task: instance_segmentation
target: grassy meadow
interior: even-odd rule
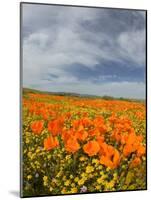
[[[125,99],[116,99],[108,97],[83,96],[72,94],[47,93],[34,90],[23,89],[22,110],[22,159],[23,189],[23,196],[51,195],[64,194],[84,193],[127,190],[133,190],[146,189],[146,107],[145,102]]]

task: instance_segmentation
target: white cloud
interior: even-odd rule
[[[120,48],[119,48],[121,52],[122,57],[137,64],[137,66],[144,66],[145,60],[145,31],[143,30],[139,30],[141,31],[134,31],[121,33],[119,36],[118,41]]]
[[[88,9],[64,7],[52,7],[42,6],[44,7],[27,5],[24,7],[23,20],[24,33],[26,33],[23,39],[23,85],[29,87],[33,85],[42,89],[44,85],[46,91],[47,90],[46,85],[52,84],[56,90],[62,90],[67,91],[84,92],[84,88],[87,94],[89,92],[93,93],[103,92],[103,87],[109,96],[108,91],[112,93],[112,89],[109,89],[111,86],[117,95],[123,94],[122,86],[127,88],[132,86],[135,92],[137,93],[132,85],[138,86],[139,85],[130,83],[130,85],[126,83],[120,84],[111,83],[108,85],[97,85],[92,83],[93,79],[86,82],[79,82],[78,78],[73,74],[69,74],[67,70],[69,66],[72,67],[76,64],[80,64],[84,67],[89,68],[93,70],[97,64],[101,66],[105,62],[111,61],[123,63],[127,61],[134,63],[137,67],[144,66],[145,61],[144,44],[145,34],[144,30],[134,30],[129,30],[129,27],[125,30],[113,34],[103,31],[103,26],[105,26],[104,20],[106,20],[106,25],[112,18],[107,14],[106,10],[102,10],[98,9],[94,10]],[[91,26],[88,28],[84,27],[84,24],[93,24],[95,21],[95,32]],[[54,75],[48,83],[47,76],[47,75],[52,74]],[[144,91],[138,88],[138,91],[142,94]],[[120,85],[118,92],[114,89]],[[103,80],[104,76],[100,74]],[[89,87],[93,89],[90,92]],[[123,20],[121,24],[125,23]],[[52,90],[50,87],[47,89]],[[140,88],[143,88],[142,84]],[[134,94],[136,96],[140,95]]]

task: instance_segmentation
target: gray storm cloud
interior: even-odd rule
[[[130,97],[141,98],[145,98],[145,19],[145,12],[143,11],[124,10],[112,9],[107,9],[54,6],[23,4],[22,32],[23,52],[23,83],[24,87],[30,87],[52,91],[58,91],[86,93],[91,93],[99,95],[109,94],[107,95]],[[86,74],[82,74],[83,69],[87,70],[87,80],[86,78]],[[117,80],[113,81],[112,77],[117,77]],[[137,92],[135,89],[132,93],[132,88],[137,88]],[[94,77],[89,75],[94,73]],[[80,72],[75,73],[76,69]],[[96,79],[95,83],[92,81]],[[81,75],[79,75],[81,70]]]

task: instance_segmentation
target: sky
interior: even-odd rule
[[[23,87],[55,92],[70,92],[102,96],[106,95],[115,97],[134,98],[145,99],[146,76],[145,72],[146,66],[146,27],[145,29],[146,20],[145,11],[95,8],[62,6],[31,4],[22,4],[22,23],[21,28],[22,34],[23,62]]]

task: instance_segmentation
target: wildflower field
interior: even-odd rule
[[[21,163],[23,179],[23,196],[51,195],[62,194],[85,193],[110,191],[135,190],[146,189],[146,106],[144,102],[140,101],[116,100],[107,100],[99,98],[83,97],[42,93],[29,90],[23,90],[22,113],[22,159]]]

